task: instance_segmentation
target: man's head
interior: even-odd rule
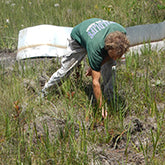
[[[111,58],[115,60],[121,58],[121,57],[129,48],[129,42],[125,34],[121,32],[117,31],[113,32],[107,35],[105,39],[105,49],[107,50],[108,54]]]

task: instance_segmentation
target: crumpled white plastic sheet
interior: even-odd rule
[[[27,59],[28,58],[49,57],[61,57],[65,54],[67,53],[67,47],[68,43],[67,38],[70,38],[70,34],[73,28],[74,27],[66,27],[50,25],[37,25],[39,26],[29,27],[21,30],[19,33],[18,39],[18,43],[17,60]],[[165,49],[165,21],[157,24],[155,24],[139,25],[126,28],[127,32],[127,36],[130,42],[131,47],[130,48],[130,52],[133,53],[137,53],[141,54],[142,50],[147,47],[153,49],[157,50],[157,51]]]
[[[128,53],[128,55],[137,54],[141,55],[145,49],[152,50],[152,51],[155,50],[158,52],[160,51],[164,51],[165,49],[165,40],[161,40],[163,41],[159,41],[150,43],[141,44],[134,46],[130,47],[128,52],[122,56],[121,61],[123,62],[125,61],[125,57]]]
[[[135,46],[129,48],[130,53],[133,54],[131,53],[136,53],[141,54],[145,48],[153,50],[161,51],[165,50],[165,40],[160,41],[154,42],[142,44]]]
[[[43,57],[59,57],[63,56],[66,52],[67,50],[67,46],[68,42],[67,38],[70,38],[70,34],[73,28],[71,27],[66,27],[50,25],[37,25],[39,26],[29,27],[24,29],[19,32],[18,40],[18,44],[17,59],[18,60],[30,58]]]

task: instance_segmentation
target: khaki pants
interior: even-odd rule
[[[76,66],[82,61],[86,54],[87,54],[86,49],[79,45],[76,41],[72,39],[68,39],[69,43],[67,50],[67,54],[63,56],[62,60],[61,61],[61,68],[56,71],[51,77],[48,82],[47,82],[42,90],[44,92],[46,92],[47,89],[52,86],[55,85],[59,84],[64,78],[68,77]]]

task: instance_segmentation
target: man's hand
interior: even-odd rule
[[[102,107],[102,118],[105,119],[106,119],[107,115],[107,110],[104,109],[104,107]]]
[[[85,75],[88,76],[92,76],[92,69],[89,67],[87,70]]]

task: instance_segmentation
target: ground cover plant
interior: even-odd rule
[[[165,126],[164,121],[165,113],[165,51],[156,52],[146,48],[143,50],[141,55],[137,54],[127,54],[125,63],[118,61],[116,83],[117,106],[111,107],[105,102],[109,115],[103,123],[100,113],[95,111],[94,100],[91,84],[91,79],[84,76],[85,69],[87,64],[86,59],[82,62],[78,78],[76,69],[73,73],[70,78],[65,81],[62,86],[57,89],[52,88],[50,94],[44,99],[39,98],[39,93],[44,83],[59,66],[60,62],[55,59],[33,59],[18,62],[14,60],[16,53],[18,38],[18,33],[20,29],[41,24],[50,24],[64,26],[74,26],[84,20],[89,18],[96,17],[115,21],[126,27],[140,24],[151,23],[156,23],[164,21],[165,11],[165,4],[163,0],[151,0],[145,1],[130,0],[132,1],[120,0],[105,1],[99,0],[82,1],[76,0],[38,0],[34,1],[14,0],[0,0],[0,56],[1,58],[0,67],[0,160],[1,164],[128,164],[164,164],[165,156]],[[121,105],[121,98],[125,101]]]

